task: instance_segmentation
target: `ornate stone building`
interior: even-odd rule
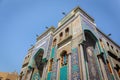
[[[58,23],[58,27],[54,30],[54,28],[53,27],[47,30],[47,31],[37,38],[37,41],[33,49],[32,56],[27,67],[28,72],[24,73],[28,76],[20,80],[120,80],[120,46],[118,45],[102,32],[97,28],[93,18],[91,17],[79,7],[77,7],[74,9],[69,13]]]
[[[31,57],[33,53],[34,46],[32,46],[28,51],[27,55],[26,55],[22,65],[21,72],[19,78],[19,80],[24,80],[27,76],[29,74],[27,74],[29,70],[28,67],[29,62]],[[30,74],[29,76],[31,76]]]
[[[19,75],[18,74],[17,72],[0,72],[0,80],[18,80]]]
[[[38,79],[43,78],[41,79],[45,80],[46,76],[45,76],[47,73],[47,67],[50,54],[51,50],[52,41],[53,37],[52,34],[53,36],[53,32],[55,28],[53,27],[49,28],[48,30],[38,37],[37,36],[37,40],[34,46],[28,50],[28,52],[27,56],[26,56],[24,61],[23,64],[21,71],[19,80],[36,80],[36,78],[40,78]]]

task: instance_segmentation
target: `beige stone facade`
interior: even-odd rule
[[[18,76],[19,77],[17,73],[15,72],[11,73],[7,72],[0,72],[0,80],[18,80]]]

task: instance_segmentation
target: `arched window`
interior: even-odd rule
[[[59,35],[60,39],[59,40],[61,41],[63,36],[63,32],[62,31]]]
[[[109,51],[108,50],[108,55],[112,58],[116,60],[118,59],[118,56],[113,53]]]
[[[49,69],[49,71],[53,71],[52,70],[53,58],[50,60]]]
[[[109,48],[109,43],[107,41],[107,45]]]
[[[111,73],[112,73],[112,69],[110,64],[108,60],[106,60],[108,68],[110,72]]]
[[[53,41],[53,46],[55,46],[57,41],[56,37]]]
[[[116,48],[116,52],[118,53],[119,52]]]
[[[65,36],[68,36],[69,34],[69,28],[66,28],[65,31]]]
[[[20,80],[22,80],[23,74],[24,76],[23,72],[23,70],[20,74]]]
[[[61,56],[61,67],[67,65],[68,63],[68,58],[67,51],[63,51],[60,56]]]
[[[101,39],[100,38],[100,43],[102,47],[103,49],[104,47],[104,45]]]
[[[42,77],[44,66],[44,62],[42,60],[44,52],[44,50],[40,48],[36,53],[34,56],[35,63],[40,75],[40,77]]]
[[[112,50],[113,48],[113,46],[111,45]]]
[[[120,78],[120,67],[117,63],[115,68],[114,66],[114,68],[117,72]]]

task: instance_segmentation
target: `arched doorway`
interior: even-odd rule
[[[34,56],[35,63],[40,75],[41,78],[42,76],[44,64],[42,60],[44,52],[44,51],[41,47],[36,54]]]
[[[63,50],[60,54],[60,80],[68,80],[68,55],[66,50]]]
[[[42,60],[44,52],[44,51],[41,47],[34,55],[34,57],[33,55],[31,62],[33,59],[34,64],[33,68],[34,70],[32,76],[32,80],[41,80],[43,74],[44,62]]]
[[[63,50],[65,51],[62,51],[61,55],[60,53],[61,59],[61,67],[64,66],[66,66],[68,63],[68,58],[67,51]]]
[[[98,41],[96,37],[92,34],[93,33],[87,30],[84,31],[86,41],[85,42],[83,46],[84,51],[84,55],[86,70],[86,75],[87,73],[86,77],[90,80],[100,80],[101,79],[99,69],[97,57],[98,49],[98,42],[97,44]]]

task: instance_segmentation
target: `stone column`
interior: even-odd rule
[[[58,60],[57,72],[57,80],[59,80],[59,77],[60,73],[59,75],[60,71],[60,57]]]
[[[69,53],[68,58],[68,80],[71,80],[71,53]]]
[[[104,64],[101,58],[102,57],[98,57],[98,58],[100,65],[101,70],[104,78],[102,79],[107,80],[108,80],[108,79],[105,68],[104,69]]]
[[[80,53],[81,59],[80,57],[81,61],[82,65],[81,63],[82,66],[82,80],[87,80],[86,73],[86,69],[84,60],[84,56],[83,47],[81,43],[80,46]]]
[[[28,71],[29,70],[26,70],[24,78],[26,80],[27,79]]]
[[[45,80],[46,75],[47,77],[46,71],[47,73],[47,66],[46,62],[43,70],[42,79],[43,80]]]

